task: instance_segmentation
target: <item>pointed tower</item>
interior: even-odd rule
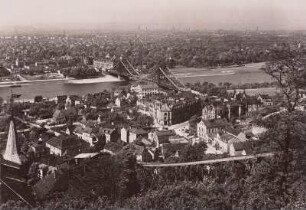
[[[5,151],[3,155],[3,159],[19,165],[22,165],[22,162],[18,152],[17,145],[17,133],[15,128],[15,124],[13,120],[14,119],[11,119],[9,129],[7,142]]]

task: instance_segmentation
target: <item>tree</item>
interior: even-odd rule
[[[166,185],[154,190],[150,190],[146,193],[137,197],[133,197],[125,202],[126,208],[131,209],[192,209],[230,209],[226,202],[224,198],[225,194],[223,189],[223,185],[219,185],[216,187],[215,183],[209,181],[212,180],[207,179],[202,183],[184,182],[180,182],[170,185]]]
[[[30,130],[29,139],[30,141],[34,141],[34,142],[38,140],[39,136],[46,130],[43,128],[32,127]]]
[[[306,87],[306,65],[305,58],[306,54],[305,50],[293,50],[286,46],[282,48],[274,50],[271,55],[272,59],[269,63],[268,61],[263,69],[263,70],[275,80],[280,90],[284,97],[284,105],[288,110],[290,112],[294,111],[294,110],[299,103],[301,98],[300,94],[300,90]]]
[[[35,103],[42,102],[43,98],[40,94],[39,96],[35,96],[34,99],[34,101]]]
[[[205,155],[205,152],[207,148],[207,146],[205,142],[201,142],[193,145],[189,145],[184,148],[181,154],[181,158],[183,162],[187,162],[196,161],[202,160]]]
[[[120,187],[120,199],[123,200],[132,196],[139,192],[140,188],[140,186],[137,178],[136,167],[137,162],[136,159],[135,155],[133,153],[133,149],[128,147],[124,147],[122,153],[122,162],[123,160],[122,167],[122,172],[120,176],[119,189]]]
[[[99,134],[95,137],[97,138],[97,142],[94,146],[90,148],[90,152],[99,152],[104,149],[104,148],[106,144],[106,140],[105,135],[101,134]]]
[[[277,152],[274,158],[268,161],[268,170],[272,171],[269,173],[265,173],[259,176],[265,176],[268,178],[273,174],[273,179],[270,178],[269,184],[273,184],[273,188],[277,190],[277,197],[275,197],[278,201],[280,206],[283,207],[295,201],[296,195],[300,193],[298,192],[296,186],[305,186],[305,176],[306,172],[305,170],[306,164],[304,158],[306,154],[305,146],[306,142],[305,138],[306,134],[306,113],[299,111],[295,111],[282,114],[270,122],[270,128],[262,138],[267,140],[266,141],[264,146],[270,148],[270,150]],[[257,172],[255,176],[258,176]]]
[[[132,123],[133,123],[135,127],[148,127],[152,125],[153,123],[153,118],[150,116],[149,116],[142,114],[138,114],[134,122],[133,120]]]
[[[0,97],[0,113],[2,111],[3,105],[3,99],[4,98]]]
[[[267,63],[264,71],[270,75],[275,79],[283,96],[283,106],[287,111],[279,114],[261,122],[260,124],[270,129],[262,137],[265,141],[264,147],[275,153],[274,157],[263,162],[256,164],[253,172],[248,179],[249,184],[248,197],[257,208],[283,208],[297,201],[297,196],[302,191],[296,186],[301,186],[305,187],[305,168],[306,166],[304,158],[306,154],[305,146],[306,126],[306,117],[305,113],[297,110],[296,109],[300,101],[300,90],[305,87],[306,83],[305,76],[305,52],[292,50],[286,46],[280,50],[276,50],[273,55],[273,60]]]
[[[25,210],[29,210],[29,208],[26,204],[21,201],[18,201],[10,200],[0,205],[0,210],[19,210],[23,209]]]
[[[36,183],[40,180],[38,176],[39,164],[37,162],[33,162],[30,167],[28,173],[28,180],[27,182],[28,184],[33,186]]]

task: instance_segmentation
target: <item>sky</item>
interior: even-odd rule
[[[57,26],[70,24],[76,26],[93,25],[102,27],[123,26],[128,26],[136,28],[140,25],[142,27],[170,27],[215,30],[213,29],[242,30],[253,30],[258,27],[261,30],[306,30],[306,0],[0,0],[0,27],[13,26],[29,26],[48,25]]]

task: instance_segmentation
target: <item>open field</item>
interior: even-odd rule
[[[271,82],[270,76],[266,74],[260,69],[265,63],[251,63],[243,66],[235,67],[223,67],[213,69],[205,68],[189,68],[183,67],[172,69],[171,70],[176,77],[180,79],[183,83],[210,82],[215,84],[227,82],[235,84],[253,83],[260,82]]]

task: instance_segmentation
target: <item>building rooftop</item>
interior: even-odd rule
[[[80,134],[85,133],[91,134],[92,132],[92,128],[90,127],[77,126],[75,129],[75,132]]]
[[[54,137],[47,141],[47,144],[51,144],[50,145],[59,149],[65,149],[79,145],[79,143],[76,137],[71,135],[69,136],[63,135],[59,135],[61,136]]]
[[[259,96],[264,99],[272,99],[270,98],[272,97],[267,94],[260,94]]]
[[[170,136],[174,135],[174,132],[171,130],[163,130],[161,131],[156,131],[156,134],[158,137],[163,136]]]
[[[246,152],[246,154],[250,154],[255,150],[253,149],[262,143],[263,142],[259,141],[254,140],[256,141],[251,140],[253,141],[236,142],[233,143],[233,147],[234,147],[236,151],[241,151],[245,150]]]
[[[158,85],[157,85],[154,83],[149,83],[145,84],[137,84],[143,89],[158,89],[159,88]]]
[[[139,129],[135,128],[133,128],[129,130],[131,134],[132,133],[133,133],[137,135],[147,134],[150,132],[143,130],[145,129],[137,128]]]
[[[247,97],[247,103],[248,105],[259,104],[260,102],[261,101],[257,101],[259,100],[255,97]]]
[[[175,133],[173,131],[169,130],[165,130],[163,131],[156,131],[155,134],[156,134],[158,143],[161,144],[170,143],[169,141],[169,137],[175,135]]]
[[[176,152],[181,151],[185,148],[186,144],[175,144],[167,143],[162,145],[162,149],[164,156],[171,155],[175,155]]]
[[[203,120],[203,121],[207,128],[216,128],[223,127],[223,128],[227,126],[228,124],[228,122],[226,120],[222,119],[215,119],[211,120]]]
[[[238,141],[239,139],[233,135],[228,133],[224,133],[220,135],[222,141],[228,143],[230,141]]]
[[[91,158],[96,156],[100,153],[82,153],[77,155],[73,158],[75,159],[78,159]]]
[[[188,144],[189,142],[186,138],[176,135],[174,136],[170,136],[169,138],[169,142],[172,144]]]
[[[102,133],[107,134],[111,134],[117,129],[113,128],[101,128],[98,130]]]
[[[139,145],[150,146],[152,145],[152,142],[147,139],[147,138],[140,136],[135,140],[135,143]]]

